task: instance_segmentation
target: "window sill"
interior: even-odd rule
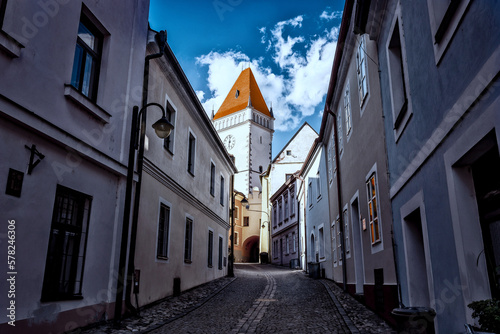
[[[208,265],[208,268],[213,268],[213,265]]]
[[[169,258],[167,257],[156,256],[158,257],[155,259],[163,261],[168,261]]]
[[[189,264],[193,263],[192,262],[191,260],[185,259],[184,258],[184,263]]]
[[[22,44],[12,37],[7,33],[2,30],[1,32],[0,30],[0,49],[2,50],[12,58],[16,58],[20,57],[22,48],[25,48]]]
[[[106,111],[95,103],[90,100],[85,96],[79,92],[71,85],[65,83],[64,95],[74,103],[81,108],[86,111],[92,116],[102,123],[107,124],[110,122],[111,115]]]
[[[72,296],[60,295],[62,296],[57,296],[53,298],[41,298],[40,302],[44,303],[62,301],[78,300],[82,300],[85,298],[81,295]]]

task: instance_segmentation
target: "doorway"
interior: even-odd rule
[[[407,270],[409,305],[412,306],[416,305],[421,306],[430,306],[428,275],[426,263],[427,263],[424,245],[424,239],[422,227],[422,219],[420,207],[418,208],[404,218],[404,229],[405,247]]]
[[[490,284],[491,294],[493,298],[500,298],[500,158],[497,144],[493,133],[491,142],[493,146],[471,165],[472,175],[479,215],[480,224],[484,246],[483,250],[478,256],[485,256],[488,278]]]
[[[357,197],[351,201],[351,208],[352,230],[353,243],[352,241],[353,250],[355,275],[355,280],[356,294],[363,294],[364,290],[364,268],[363,249],[361,235],[360,219],[358,199]]]

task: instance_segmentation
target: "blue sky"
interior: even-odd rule
[[[194,1],[150,0],[150,27],[155,30],[167,30],[169,44],[206,110],[210,115],[213,107],[216,112],[243,68],[250,66],[268,106],[272,105],[276,120],[273,144],[273,158],[306,120],[318,133],[319,131],[344,3],[344,0],[311,0],[307,1],[287,0],[200,0]]]

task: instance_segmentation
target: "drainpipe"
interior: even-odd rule
[[[136,185],[136,191],[134,199],[134,206],[131,230],[131,234],[129,254],[129,262],[125,298],[127,307],[134,311],[139,311],[131,305],[130,297],[132,286],[132,278],[134,274],[135,264],[135,253],[137,233],[138,218],[142,180],[142,173],[144,153],[144,145],[146,126],[146,113],[143,113],[142,117],[140,138],[139,151],[137,155],[137,169],[139,173],[138,177],[138,181]],[[162,57],[164,54],[164,49],[166,45],[167,37],[167,33],[163,30],[155,35],[155,40],[159,47],[160,52],[155,54],[145,56],[145,64],[143,78],[143,86],[142,107],[146,106],[148,102],[149,69],[149,60]]]
[[[347,292],[347,278],[346,261],[345,246],[344,225],[343,220],[342,201],[342,197],[341,186],[339,153],[338,144],[337,121],[336,114],[329,109],[329,105],[324,108],[326,112],[333,117],[333,126],[335,145],[335,153],[337,173],[337,178],[336,176],[337,184],[337,195],[339,215],[339,227],[341,244],[342,254],[341,252],[342,262],[343,286],[343,290]]]
[[[308,263],[307,248],[308,236],[307,231],[306,206],[304,205],[303,215],[304,225],[304,229],[305,233],[304,238],[304,254],[305,258],[304,261],[306,275],[308,272]],[[299,175],[297,179],[301,181],[301,186],[305,187],[304,182],[304,178]],[[298,211],[297,209],[298,215],[298,219],[300,220],[300,204],[298,200]],[[306,204],[305,203],[305,189],[304,187],[302,203]],[[300,237],[299,239],[299,250],[300,248]],[[299,231],[300,229],[300,222],[299,223]]]
[[[229,260],[228,275],[226,276],[230,277],[234,277],[234,258],[235,260],[234,253],[234,218],[235,204],[234,183],[234,174],[230,176],[230,183],[231,199],[230,220],[231,221],[230,230],[231,235],[230,240],[230,248],[231,252]]]
[[[131,283],[135,267],[134,260],[137,234],[138,214],[141,186],[144,149],[143,135],[145,132],[146,114],[144,112],[140,121],[141,127],[139,137],[141,141],[137,155],[137,163],[138,181],[136,184],[130,240],[129,257],[126,281],[124,283],[125,274],[127,250],[130,213],[130,204],[131,200],[134,166],[135,143],[138,138],[131,138],[131,142],[129,154],[129,161],[127,175],[127,181],[121,244],[119,264],[119,271],[115,304],[115,322],[120,321],[122,310],[123,287],[125,283],[125,301],[126,309],[134,313],[138,311],[132,304],[130,298],[132,283]],[[160,49],[159,53],[146,56],[143,77],[143,86],[142,107],[146,106],[148,93],[149,65],[149,60],[163,56],[167,38],[166,31],[161,31],[155,35],[155,39]],[[138,124],[133,124],[132,136],[136,136],[135,130]]]

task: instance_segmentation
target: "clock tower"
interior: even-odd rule
[[[262,189],[259,176],[268,167],[272,159],[272,141],[274,130],[274,119],[272,111],[268,109],[251,69],[243,70],[212,120],[215,128],[221,138],[228,153],[235,157],[235,164],[238,170],[235,176],[235,190],[247,195],[251,193],[254,187]]]

